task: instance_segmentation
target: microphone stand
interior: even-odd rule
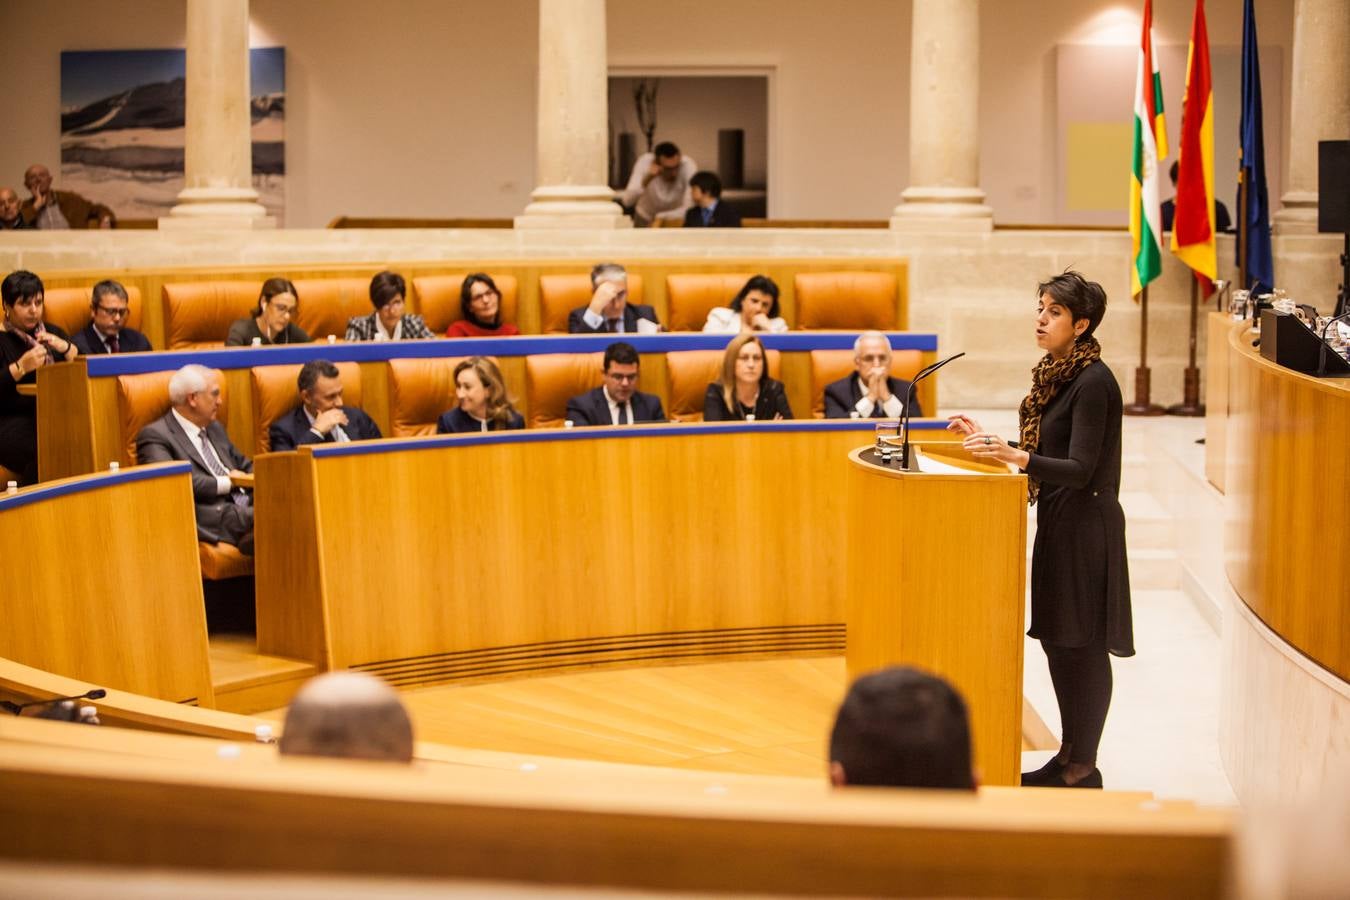
[[[910,422],[912,405],[916,387],[921,381],[947,364],[965,355],[964,351],[930,365],[920,371],[911,382],[908,390],[901,421],[902,441],[900,467],[902,471],[908,471],[910,460]]]
[[[0,707],[16,716],[21,714],[24,709],[61,703],[62,702],[86,699],[97,700],[106,696],[106,690],[99,688],[94,688],[81,694],[51,698],[44,700],[38,700],[20,704],[9,701],[0,701]]]
[[[1350,310],[1347,311],[1329,320],[1322,330],[1320,337],[1322,342],[1319,351],[1319,361],[1317,375],[1319,378],[1325,376],[1325,371],[1327,358],[1326,355],[1329,349],[1327,342],[1327,335],[1332,326],[1339,321],[1350,319]]]

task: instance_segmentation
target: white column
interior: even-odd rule
[[[185,186],[168,217],[159,219],[160,229],[275,228],[275,218],[269,217],[252,185],[248,27],[249,0],[186,0],[186,89]]]
[[[605,0],[539,0],[539,41],[536,187],[523,214],[515,218],[516,228],[611,228],[631,227],[607,184],[607,152],[608,140],[607,29]]]
[[[979,0],[913,0],[912,13],[910,107],[910,186],[905,189],[890,221],[893,229],[928,232],[936,230],[991,231],[994,216],[978,184]]]
[[[1284,207],[1273,215],[1276,233],[1293,234],[1316,232],[1318,203],[1318,142],[1322,140],[1344,140],[1350,137],[1350,64],[1346,55],[1350,42],[1350,3],[1345,0],[1296,0],[1295,9],[1290,106],[1290,140],[1287,169],[1288,190],[1280,197]]]

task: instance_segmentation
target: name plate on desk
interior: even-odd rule
[[[1261,356],[1294,371],[1312,375],[1345,376],[1350,375],[1350,364],[1293,314],[1267,309],[1261,312]]]

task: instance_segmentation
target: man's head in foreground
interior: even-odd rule
[[[322,675],[307,682],[296,695],[287,712],[279,747],[281,754],[399,762],[410,762],[413,752],[413,735],[411,721],[397,693],[383,681],[371,675],[355,672],[340,672]]]

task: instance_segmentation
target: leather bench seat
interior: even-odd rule
[[[170,350],[223,347],[231,324],[237,320],[251,315],[256,308],[262,282],[250,281],[204,281],[163,284],[162,292],[166,348]]]
[[[561,427],[565,419],[567,402],[570,398],[587,392],[601,385],[604,352],[566,354],[539,354],[526,357],[526,392],[528,409],[527,428],[546,428]]]
[[[410,302],[413,312],[422,315],[428,328],[438,336],[443,336],[452,323],[463,318],[460,299],[463,280],[470,272],[418,277],[412,280],[412,298]],[[519,286],[515,276],[508,274],[487,273],[493,280],[501,294],[500,303],[503,323],[519,324]]]
[[[802,330],[895,330],[898,325],[898,287],[896,277],[891,273],[858,271],[798,273],[794,278],[798,328]]]
[[[559,274],[541,275],[539,279],[540,329],[544,334],[562,334],[568,331],[568,315],[572,309],[588,305],[593,294],[589,273],[579,274]],[[643,281],[640,275],[629,273],[628,278],[628,303],[643,304]]]
[[[390,437],[405,437],[435,434],[437,421],[440,415],[457,405],[453,373],[456,366],[467,357],[429,358],[390,359],[388,373],[391,431]]]
[[[672,351],[666,354],[667,394],[669,401],[667,413],[670,418],[682,422],[703,422],[704,401],[708,385],[720,379],[725,352],[720,350]],[[781,354],[775,350],[767,350],[766,355],[770,377],[781,380]]]
[[[341,341],[345,337],[348,319],[357,316],[367,316],[374,310],[369,298],[370,277],[353,278],[331,278],[297,279],[293,281],[298,295],[298,310],[294,322],[316,342],[324,342],[330,335]],[[262,285],[258,285],[254,292],[255,302]]]
[[[666,325],[673,332],[686,331],[701,332],[706,321],[709,311],[715,307],[729,307],[733,299],[754,274],[748,273],[688,273],[667,275],[666,282],[668,313]]]
[[[297,407],[300,403],[297,382],[302,365],[298,364],[253,367],[250,376],[255,439],[252,456],[271,451],[268,429],[273,422]],[[335,364],[339,370],[344,390],[344,405],[361,407],[362,390],[360,366],[354,362],[340,362]]]
[[[88,326],[92,318],[91,306],[92,284],[87,287],[70,287],[46,288],[44,292],[44,321],[56,325],[73,336]],[[122,327],[142,331],[143,314],[141,292],[137,286],[126,286],[129,306],[129,312]]]
[[[816,350],[810,352],[812,396],[812,414],[816,419],[824,418],[824,390],[831,383],[847,376],[855,371],[854,352],[849,350]],[[912,381],[924,364],[922,352],[915,350],[901,350],[892,352],[891,377]],[[925,411],[930,415],[936,411]]]

